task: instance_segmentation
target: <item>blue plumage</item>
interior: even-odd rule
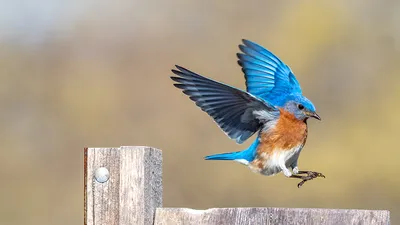
[[[261,125],[261,121],[252,113],[255,111],[265,112],[266,115],[272,118],[276,118],[279,114],[278,110],[267,102],[254,96],[251,94],[224,84],[211,80],[179,66],[176,66],[178,70],[172,70],[173,73],[177,75],[177,77],[174,76],[170,78],[179,83],[173,84],[178,88],[183,89],[183,92],[192,100],[204,111],[208,113],[220,127],[230,138],[235,139],[237,143],[242,143],[260,129]]]
[[[176,75],[170,78],[175,81],[175,86],[183,91],[198,106],[212,117],[219,127],[232,139],[241,144],[259,130],[258,136],[249,148],[242,151],[218,154],[206,156],[205,160],[234,160],[246,165],[253,171],[267,175],[272,175],[283,171],[286,176],[299,178],[308,180],[323,175],[318,173],[309,171],[309,177],[304,178],[293,174],[299,173],[297,162],[298,157],[307,137],[307,125],[306,120],[311,117],[319,119],[312,102],[302,95],[302,91],[299,83],[290,68],[271,52],[256,43],[243,39],[243,45],[238,45],[242,53],[237,54],[239,63],[245,76],[247,92],[202,76],[182,67],[178,66],[171,71]],[[293,173],[288,170],[292,168]]]
[[[238,62],[244,72],[246,80],[247,91],[269,102],[274,105],[283,106],[287,101],[285,97],[289,94],[297,93],[301,95],[301,89],[299,83],[292,72],[290,68],[271,52],[259,45],[253,42],[247,40],[243,40],[243,45],[239,45],[240,50],[244,53],[238,53],[237,55],[239,59]]]
[[[218,154],[210,155],[205,157],[206,160],[232,160],[241,159],[242,157],[242,153],[245,151],[239,151],[237,152],[222,153]]]
[[[252,145],[247,149],[242,151],[236,152],[225,153],[210,155],[205,157],[206,160],[243,160],[248,163],[249,162],[253,161],[256,155],[256,151],[257,147],[259,144],[259,138],[256,138]]]

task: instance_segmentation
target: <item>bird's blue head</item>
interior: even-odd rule
[[[302,95],[300,94],[293,94],[287,96],[285,103],[282,108],[293,114],[297,119],[305,121],[309,118],[312,117],[321,120],[321,119],[317,113],[315,107],[311,101]]]

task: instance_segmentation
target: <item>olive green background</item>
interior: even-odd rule
[[[147,145],[163,149],[163,161],[164,205],[170,207],[190,207],[200,209],[214,207],[303,207],[381,209],[391,209],[392,224],[400,223],[399,131],[400,63],[400,1],[348,1],[344,0],[328,1],[239,1],[225,0],[187,1],[183,0],[153,1],[122,0],[118,1],[92,0],[53,1],[49,0],[29,1],[1,1],[0,9],[0,224],[43,225],[67,225],[83,223],[83,148],[130,145]],[[292,68],[302,86],[304,93],[315,105],[323,121],[309,120],[309,138],[299,160],[299,168],[323,172],[328,177],[307,183],[300,189],[296,188],[297,181],[285,178],[282,174],[272,177],[255,174],[238,163],[204,161],[203,156],[216,153],[242,150],[249,146],[254,137],[242,145],[237,145],[224,134],[209,117],[172,85],[170,70],[176,63],[213,79],[241,88],[245,88],[243,75],[236,61],[237,46],[244,37],[268,48]]]

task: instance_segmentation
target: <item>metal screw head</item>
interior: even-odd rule
[[[103,167],[98,168],[95,172],[95,178],[97,182],[102,183],[103,183],[109,180],[110,174],[107,168]]]

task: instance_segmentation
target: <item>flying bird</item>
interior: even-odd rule
[[[319,172],[298,170],[298,158],[306,142],[308,132],[307,121],[310,117],[321,120],[312,102],[303,95],[298,81],[290,68],[271,52],[259,45],[248,40],[242,40],[244,44],[238,45],[242,53],[237,53],[238,63],[241,67],[246,81],[246,91],[241,90],[203,76],[177,65],[172,71],[176,76],[171,76],[175,87],[182,89],[185,94],[213,119],[226,135],[241,144],[258,131],[258,136],[248,148],[242,151],[225,153],[206,156],[205,160],[232,160],[247,166],[254,172],[268,176],[277,174],[281,172],[287,177],[301,179],[298,187],[302,186],[306,181],[325,176]]]

